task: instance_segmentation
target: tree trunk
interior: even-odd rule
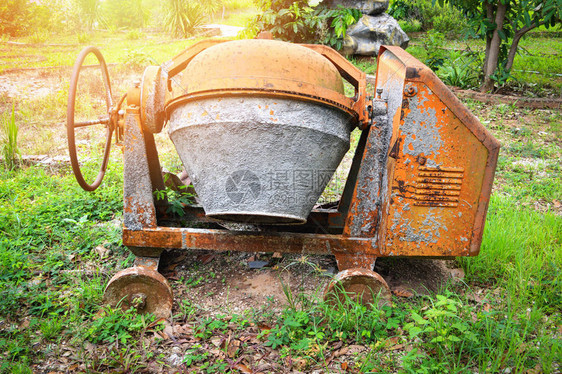
[[[538,25],[534,23],[519,30],[515,34],[512,42],[510,48],[507,59],[506,67],[506,71],[510,71],[512,67],[515,55],[516,55],[518,44],[522,36],[529,31],[536,27],[541,25],[545,23],[544,21],[538,24]]]
[[[496,71],[499,55],[499,51],[501,43],[501,39],[498,32],[503,29],[503,23],[506,15],[507,5],[499,2],[497,8],[495,20],[496,28],[494,31],[490,45],[490,48],[487,54],[484,72],[484,81],[480,89],[481,92],[487,92],[493,90],[494,82],[490,76]]]
[[[486,39],[485,56],[482,68],[482,70],[485,76],[486,71],[487,59],[488,59],[491,41],[492,39],[488,32],[487,34],[486,32]],[[494,17],[494,8],[492,3],[487,3],[486,6],[487,19],[491,22],[493,21]]]

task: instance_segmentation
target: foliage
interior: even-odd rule
[[[466,49],[465,51],[450,51],[446,59],[436,72],[437,75],[442,79],[445,84],[466,89],[474,88],[478,86],[479,78],[479,71],[480,61],[479,54]]]
[[[428,51],[428,55],[424,62],[430,69],[436,71],[445,61],[447,55],[447,51],[444,48],[445,39],[443,34],[433,30],[428,31],[423,40],[423,46],[426,51]]]
[[[428,348],[434,348],[441,359],[449,355],[457,355],[464,344],[477,343],[479,342],[476,334],[470,330],[469,322],[465,318],[460,302],[442,295],[436,295],[437,302],[433,303],[432,307],[423,312],[423,317],[419,315],[416,311],[411,311],[410,315],[413,321],[408,323],[404,326],[404,330],[408,332],[410,339],[421,337],[429,344]]]
[[[101,7],[101,0],[74,0],[79,10],[80,19],[82,24],[86,27],[86,30],[91,31],[93,28],[95,23],[102,20]]]
[[[189,190],[190,188],[193,189],[193,186],[179,185],[176,190],[167,186],[165,190],[158,190],[154,192],[154,196],[156,200],[162,200],[167,202],[167,213],[173,215],[181,217],[185,215],[184,209],[184,205],[192,205],[194,202],[194,196]],[[165,176],[165,180],[169,177],[169,173]]]
[[[148,19],[149,14],[144,5],[142,0],[112,0],[103,2],[101,9],[103,13],[103,23],[107,28],[122,29],[136,29],[144,27]]]
[[[208,15],[204,4],[198,1],[188,0],[168,0],[167,4],[166,23],[168,29],[173,36],[185,38],[195,33],[196,28],[202,25],[206,20]]]
[[[252,20],[243,34],[243,37],[250,38],[255,36],[261,31],[270,31],[274,38],[297,43],[309,43],[329,45],[337,49],[341,48],[348,27],[357,22],[361,15],[360,10],[344,8],[340,5],[335,9],[329,9],[321,5],[314,7],[309,6],[307,1],[301,0],[296,1],[278,0],[260,0],[259,5],[264,13],[258,15]]]
[[[481,91],[489,91],[493,89],[495,83],[502,85],[511,77],[510,73],[520,40],[527,32],[539,26],[552,27],[561,22],[562,12],[562,0],[488,0],[484,1],[470,0],[439,0],[440,4],[448,3],[463,9],[469,20],[473,33],[486,41],[486,47],[485,58],[483,67],[484,81],[481,87]]]
[[[103,310],[102,314],[92,323],[86,332],[85,339],[95,343],[111,343],[117,341],[125,346],[132,337],[132,334],[139,332],[146,328],[150,323],[154,321],[154,316],[146,316],[138,314],[132,309],[124,311],[106,306]]]
[[[134,29],[134,30],[129,31],[126,36],[127,39],[130,40],[136,40],[140,39],[143,35],[142,31],[138,29]]]
[[[3,114],[1,120],[1,132],[0,143],[1,151],[6,168],[13,169],[17,166],[20,154],[18,146],[18,126],[15,119],[15,103],[13,103],[11,113],[9,117]]]
[[[52,8],[29,0],[3,0],[0,6],[0,35],[19,36],[30,34],[38,29],[48,29],[50,26],[50,19],[52,15]]]
[[[464,16],[457,8],[445,4],[442,6],[435,4],[430,0],[415,0],[411,1],[401,0],[390,1],[388,14],[400,21],[407,21],[406,25],[415,25],[419,23],[421,30],[427,31],[432,30],[445,34],[449,37],[461,35],[468,25]],[[407,26],[404,32],[419,31],[417,27],[409,30]]]
[[[422,30],[422,26],[421,22],[416,19],[413,19],[405,21],[403,20],[398,21],[399,24],[402,30],[407,33],[416,32],[418,32]]]
[[[90,33],[86,32],[79,32],[81,33],[77,33],[76,36],[78,43],[82,45],[88,44],[90,43],[92,39],[92,35]]]
[[[472,51],[468,46],[464,51],[445,49],[445,36],[441,33],[430,29],[425,35],[423,39],[423,48],[425,53],[421,60],[437,74],[445,84],[467,89],[478,86],[479,76],[479,68],[481,63],[480,54]]]

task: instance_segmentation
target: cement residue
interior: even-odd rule
[[[410,112],[404,120],[404,125],[400,128],[404,136],[403,153],[416,157],[422,154],[427,156],[440,154],[439,150],[443,145],[443,141],[439,132],[435,108],[426,107],[425,104],[428,99],[424,90],[420,90],[422,91],[410,98],[409,108]],[[426,87],[427,95],[431,95],[433,93]]]

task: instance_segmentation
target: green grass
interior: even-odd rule
[[[457,260],[467,275],[463,283],[449,284],[437,294],[406,299],[394,298],[393,308],[370,309],[347,300],[344,305],[329,305],[320,300],[321,289],[311,295],[284,287],[291,303],[280,312],[274,312],[272,302],[243,314],[213,315],[203,306],[184,298],[175,298],[173,321],[190,326],[189,343],[180,355],[187,370],[197,372],[226,372],[244,354],[274,351],[279,371],[291,363],[293,369],[308,372],[326,367],[332,353],[342,372],[344,363],[357,372],[441,373],[446,372],[560,372],[561,342],[559,331],[562,305],[562,216],[556,206],[562,195],[561,147],[562,119],[559,111],[531,111],[507,105],[486,105],[473,101],[465,102],[502,144],[480,255]],[[0,171],[0,373],[37,371],[36,365],[61,358],[67,348],[73,349],[72,362],[83,365],[80,372],[131,372],[147,370],[148,364],[167,365],[169,342],[153,339],[148,344],[146,337],[164,326],[130,311],[100,309],[105,285],[117,270],[131,266],[133,257],[121,243],[122,167],[116,151],[102,187],[91,194],[80,190],[67,167],[56,173],[36,166]],[[125,34],[103,33],[83,36],[91,44],[101,45],[108,62],[121,64],[110,68],[113,77],[140,72],[146,64],[166,61],[195,40],[169,40],[164,36],[143,33]],[[64,120],[66,95],[64,89],[44,96],[16,102],[15,120],[20,130],[20,148],[27,153],[46,153],[60,146],[63,128],[52,129]],[[1,47],[2,69],[23,66],[71,66],[81,47],[76,36],[57,38],[58,43],[76,44],[66,47]],[[84,77],[84,98],[79,103],[81,113],[88,117],[98,112],[93,104],[99,95],[94,84]],[[523,40],[532,53],[553,53],[561,42],[541,37]],[[345,362],[339,362],[335,354],[352,345],[365,347]],[[174,281],[189,289],[207,285],[203,278]],[[95,161],[83,165],[87,181],[97,173]],[[162,152],[165,166],[178,165],[174,152]],[[112,255],[102,260],[94,249],[100,245],[112,251]],[[536,69],[557,69],[559,62],[550,60]],[[335,197],[343,186],[334,184],[329,187],[328,197]],[[354,62],[372,74],[373,62]],[[413,46],[409,51],[423,59],[425,51]],[[114,93],[123,92],[127,85],[116,81]],[[236,341],[241,343],[234,351],[227,348]],[[541,80],[536,85],[558,83]]]
[[[20,153],[18,146],[18,128],[15,117],[15,103],[13,103],[11,112],[2,114],[0,118],[0,127],[1,131],[0,136],[0,149],[6,169],[12,169],[17,166]]]
[[[91,35],[80,45],[75,35],[61,36],[54,36],[45,43],[50,44],[61,44],[54,46],[42,44],[36,45],[16,46],[3,44],[0,49],[0,59],[3,63],[0,73],[8,69],[24,67],[71,67],[80,51],[87,45],[94,45],[100,47],[105,59],[108,64],[128,64],[133,56],[141,54],[146,56],[152,64],[160,64],[167,61],[197,40],[171,39],[165,34],[143,34],[134,39],[126,36],[130,34],[99,31]]]
[[[295,301],[280,313],[204,317],[206,313],[200,306],[182,301],[175,318],[191,325],[195,335],[202,345],[186,350],[183,360],[189,369],[224,371],[229,362],[201,348],[217,337],[230,334],[231,339],[246,337],[255,325],[266,322],[270,326],[261,330],[256,342],[278,352],[281,360],[290,356],[302,372],[326,365],[326,358],[338,347],[358,344],[367,348],[348,364],[361,373],[383,368],[388,372],[462,372],[474,370],[496,372],[511,368],[514,373],[539,367],[544,373],[555,373],[558,369],[561,343],[556,331],[561,322],[562,217],[549,212],[542,213],[520,205],[520,201],[501,192],[492,197],[480,256],[459,260],[466,273],[465,284],[449,285],[437,295],[415,298],[409,301],[395,300],[394,308],[372,309],[350,302],[335,307],[317,299],[321,292],[311,295],[288,289]],[[100,306],[104,286],[112,272],[130,265],[131,258],[120,243],[120,229],[111,220],[120,217],[122,184],[119,164],[112,165],[103,187],[91,194],[78,189],[71,175],[53,175],[40,168],[25,168],[15,171],[2,171],[0,193],[0,318],[4,323],[0,329],[0,366],[4,372],[17,365],[25,368],[55,354],[48,351],[30,349],[34,346],[45,347],[79,346],[87,342],[106,345],[117,340],[129,348],[114,347],[102,358],[86,354],[82,360],[98,370],[132,367],[141,368],[159,355],[143,346],[140,336],[159,327],[133,313],[107,309],[95,318]],[[111,249],[114,255],[101,261],[93,249],[99,244]],[[93,276],[69,271],[83,266],[95,269]],[[410,348],[397,354],[393,347],[401,343]],[[480,299],[473,299],[478,289]]]

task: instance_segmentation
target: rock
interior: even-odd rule
[[[328,0],[323,3],[330,8],[337,8],[338,4],[346,8],[350,8],[359,9],[363,14],[372,15],[378,15],[384,13],[388,8],[389,4],[389,0]]]
[[[342,52],[347,55],[352,54],[371,56],[376,56],[381,45],[397,45],[404,49],[408,47],[409,38],[405,32],[401,29],[397,21],[392,17],[385,13],[377,16],[371,16],[365,15],[355,24],[348,28],[343,47]]]
[[[111,254],[111,250],[101,245],[99,246],[97,246],[94,250],[99,256],[102,260],[103,259],[107,257]]]
[[[183,361],[183,357],[175,353],[172,353],[171,355],[166,358],[167,363],[172,367],[177,367],[181,365]]]

